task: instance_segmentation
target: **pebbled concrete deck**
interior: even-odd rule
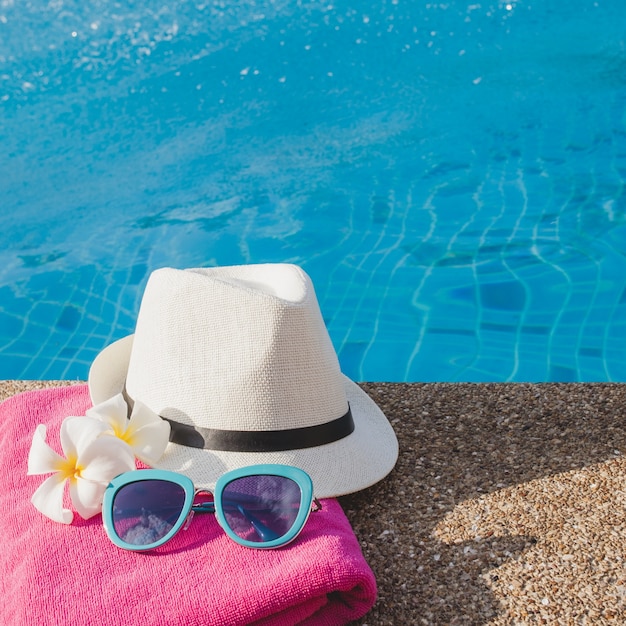
[[[597,625],[626,623],[626,384],[409,384],[363,383],[363,387],[380,405],[395,428],[401,446],[397,466],[386,479],[368,490],[340,499],[378,581],[379,600],[360,625],[496,625],[529,624]],[[14,381],[0,381],[0,400],[24,390],[72,383]]]

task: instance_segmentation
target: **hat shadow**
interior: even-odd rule
[[[626,450],[625,390],[615,384],[425,384],[362,383],[363,387],[386,414],[398,436],[400,452],[396,467],[384,480],[364,491],[339,498],[377,580],[379,596],[375,607],[359,623],[389,623],[390,615],[404,623],[481,625],[503,613],[504,608],[491,589],[499,583],[496,568],[524,558],[524,553],[534,547],[539,537],[522,526],[513,534],[503,526],[502,532],[482,537],[468,529],[452,537],[441,529],[470,501],[484,502],[508,489],[526,493],[526,483],[594,465],[616,457],[616,450]],[[541,507],[541,498],[535,497],[530,507]]]

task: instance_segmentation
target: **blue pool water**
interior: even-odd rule
[[[419,2],[414,0],[310,2],[288,0],[210,1],[6,0],[0,10],[0,378],[85,378],[92,359],[106,344],[133,331],[144,282],[154,268],[281,261],[300,263],[313,278],[325,319],[345,373],[357,380],[416,381],[626,381],[626,5],[622,0]]]

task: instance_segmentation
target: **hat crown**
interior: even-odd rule
[[[301,268],[288,264],[266,264],[184,270],[165,268],[153,272],[146,287],[139,312],[126,381],[127,394],[134,400],[140,400],[162,416],[191,426],[229,430],[277,430],[299,428],[326,423],[343,415],[347,409],[346,395],[336,354],[323,321],[311,280]]]

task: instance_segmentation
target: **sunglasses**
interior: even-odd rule
[[[187,476],[171,471],[151,469],[129,471],[114,478],[105,490],[103,502],[103,522],[108,537],[118,547],[135,551],[151,550],[164,544],[189,525],[194,513],[215,513],[219,524],[231,539],[242,546],[264,549],[283,546],[294,540],[301,531],[311,512],[322,508],[318,500],[313,498],[311,477],[301,469],[287,465],[266,464],[246,467],[227,472],[218,479],[214,492],[195,489],[193,483]],[[212,500],[198,502],[196,500],[213,495]]]

